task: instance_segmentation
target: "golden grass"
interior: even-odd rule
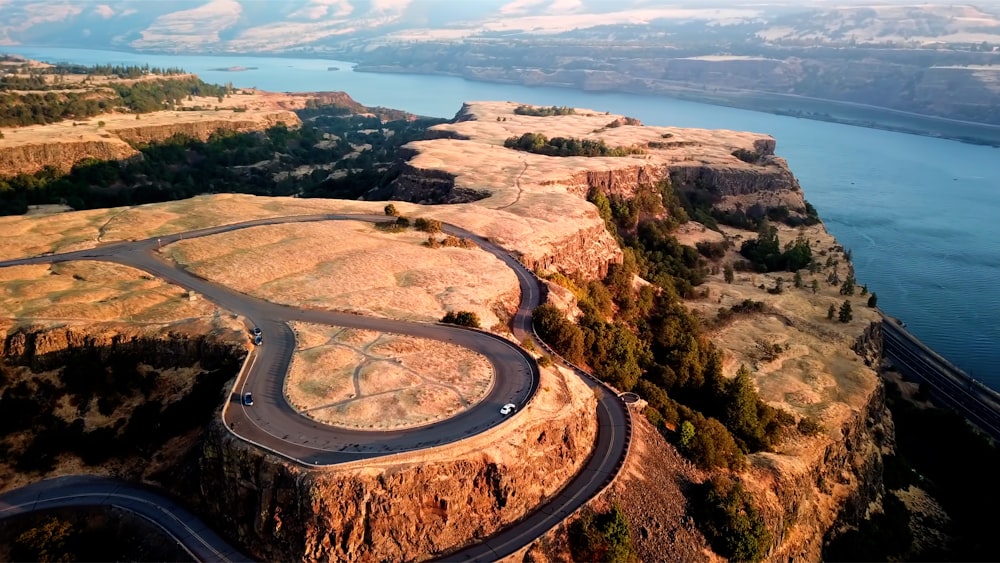
[[[725,284],[721,274],[710,276],[703,287],[709,291],[709,299],[688,301],[688,305],[704,317],[714,319],[719,308],[728,308],[747,299],[764,302],[778,312],[745,316],[711,333],[712,340],[724,351],[724,370],[731,377],[742,363],[752,368],[761,397],[767,402],[801,416],[812,416],[823,422],[828,429],[836,429],[866,403],[878,383],[876,375],[851,348],[854,341],[870,323],[880,321],[879,314],[866,306],[867,296],[844,297],[825,281],[830,268],[815,274],[802,270],[804,288],[795,288],[792,282],[794,274],[789,272],[762,274],[737,272],[735,283]],[[837,243],[820,225],[800,230],[781,226],[778,234],[783,245],[801,235],[811,241],[815,253],[832,247]],[[845,299],[852,301],[853,321],[846,324],[826,319],[828,307],[832,304],[838,309]],[[758,343],[788,345],[774,361],[763,361],[757,348]],[[765,289],[774,287],[777,277],[784,279],[784,293],[771,295]],[[752,232],[724,229],[730,236],[755,237]],[[846,262],[840,254],[839,274],[842,280],[847,276]],[[819,280],[819,290],[815,295],[810,286],[813,279]],[[737,259],[732,250],[728,259]],[[816,257],[822,264],[826,257]]]
[[[213,304],[203,299],[189,300],[187,292],[181,288],[154,278],[137,269],[105,262],[78,261],[49,265],[37,265],[0,268],[0,280],[3,290],[0,294],[0,316],[20,322],[39,321],[74,321],[103,322],[120,321],[140,323],[171,323],[187,319],[225,317]]]
[[[363,222],[333,221],[259,227],[179,242],[163,249],[164,253],[196,274],[242,292],[285,304],[356,312],[367,315],[429,321],[439,320],[447,311],[466,310],[477,312],[486,327],[499,321],[491,309],[499,297],[517,293],[516,275],[499,260],[479,249],[440,248],[430,249],[423,245],[427,235],[418,232],[384,233]]]
[[[326,424],[353,428],[396,429],[414,427],[447,418],[479,402],[492,386],[494,369],[486,358],[472,351],[447,343],[405,336],[300,323],[293,323],[299,345],[284,387],[290,404],[303,414]]]

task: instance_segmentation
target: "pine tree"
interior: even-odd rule
[[[852,313],[852,309],[849,300],[845,300],[841,306],[839,312],[839,321],[843,323],[847,323],[851,321],[853,317]]]
[[[833,319],[835,314],[836,314],[836,310],[835,305],[831,304],[828,309],[827,316],[828,321]]]
[[[868,307],[873,308],[877,307],[877,294],[874,292],[872,292],[868,300],[867,305]]]

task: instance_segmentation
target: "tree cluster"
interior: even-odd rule
[[[783,271],[795,271],[809,266],[813,260],[811,247],[806,239],[801,237],[781,248],[775,227],[766,222],[761,225],[756,239],[747,240],[741,245],[740,252],[752,265],[758,271],[764,272]]]
[[[695,520],[716,553],[733,561],[754,562],[762,560],[770,549],[773,539],[765,524],[763,517],[753,504],[752,499],[739,481],[723,476],[716,476],[697,487],[694,506]]]
[[[569,526],[568,533],[570,549],[573,561],[598,561],[610,563],[631,563],[637,560],[637,556],[631,544],[628,521],[620,507],[616,503],[607,513],[597,513],[589,509],[584,509],[578,518]]]
[[[640,146],[622,147],[610,147],[602,140],[583,139],[559,137],[550,139],[543,134],[527,132],[520,136],[508,137],[504,143],[504,147],[548,156],[565,157],[575,156],[592,157],[608,156],[615,157],[621,157],[636,154],[643,154],[647,151]]]
[[[570,107],[551,106],[547,107],[542,106],[520,105],[514,109],[514,113],[518,115],[534,116],[541,117],[567,115],[575,114],[575,110]]]

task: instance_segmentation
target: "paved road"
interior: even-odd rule
[[[131,512],[158,526],[182,546],[191,556],[194,561],[248,561],[249,558],[235,550],[196,517],[174,501],[147,488],[107,478],[95,476],[70,476],[41,481],[0,495],[0,520],[13,517],[37,510],[70,507],[99,506],[114,506]]]
[[[909,378],[929,385],[936,400],[944,403],[963,415],[972,423],[991,435],[995,439],[1000,440],[1000,394],[972,378],[932,350],[899,325],[895,319],[885,315],[882,324],[882,330],[885,355]]]
[[[177,241],[264,225],[335,220],[387,221],[387,217],[328,214],[260,219],[143,240],[107,244],[93,249],[0,262],[0,267],[79,260],[109,261],[136,267],[201,294],[223,308],[244,316],[264,331],[264,344],[258,349],[243,377],[238,380],[223,412],[225,422],[240,438],[305,465],[327,465],[424,448],[460,440],[502,423],[507,418],[499,414],[499,406],[508,402],[524,405],[538,388],[537,366],[530,355],[507,340],[488,333],[448,326],[367,317],[321,310],[298,309],[247,296],[198,277],[156,256],[154,249]],[[284,398],[283,382],[296,343],[288,321],[301,321],[403,334],[449,342],[472,349],[489,358],[496,372],[495,383],[483,402],[448,420],[413,429],[374,432],[340,429],[323,425],[295,412]],[[630,422],[626,406],[613,392],[587,373],[576,372],[603,396],[597,405],[598,435],[596,447],[584,470],[559,493],[519,523],[477,545],[449,555],[448,559],[492,560],[512,553],[552,528],[598,492],[617,474],[629,446]],[[512,327],[516,339],[535,338],[529,314],[541,302],[542,288],[536,277],[505,251],[479,235],[451,226],[444,226],[447,233],[468,238],[509,265],[518,277],[522,297]],[[254,393],[255,405],[246,408],[238,399],[246,391]]]

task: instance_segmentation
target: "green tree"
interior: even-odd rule
[[[877,294],[874,292],[872,292],[869,297],[867,304],[868,307],[873,308],[877,307]]]
[[[735,278],[734,269],[731,263],[727,263],[724,267],[724,279],[727,284],[732,284]]]
[[[728,392],[728,400],[725,410],[724,424],[738,439],[744,443],[744,450],[756,449],[756,444],[760,442],[761,432],[758,415],[758,404],[759,400],[749,368],[745,364],[740,366],[734,379],[730,382]]]
[[[841,323],[849,323],[852,319],[852,309],[849,300],[845,300],[841,306],[839,310],[838,318]]]
[[[596,561],[620,563],[628,563],[638,560],[630,541],[629,523],[623,511],[616,503],[609,512],[600,514],[587,509],[581,512],[580,517],[569,526],[570,549],[573,561]]]
[[[390,216],[394,216],[398,217],[400,215],[396,208],[393,204],[389,204],[384,207],[384,211],[385,215]]]
[[[795,288],[802,288],[803,286],[803,280],[801,275],[800,272],[796,271],[794,275],[793,282]]]
[[[849,296],[853,296],[855,292],[856,288],[856,281],[853,275],[849,274],[846,279],[841,286],[840,291],[841,295]]]
[[[755,562],[762,560],[770,548],[772,541],[772,537],[765,524],[763,517],[754,505],[752,499],[739,482],[724,476],[715,476],[696,489],[694,501],[695,520],[714,550],[719,554],[733,561]]]
[[[689,421],[686,420],[681,423],[678,439],[678,447],[683,451],[688,449],[695,437],[695,426]]]
[[[811,288],[813,293],[815,294],[817,293],[819,288],[819,284],[818,280],[814,279],[813,279],[811,283]]]
[[[831,321],[834,317],[836,313],[836,309],[834,305],[830,303],[830,305],[827,312],[827,319]]]

